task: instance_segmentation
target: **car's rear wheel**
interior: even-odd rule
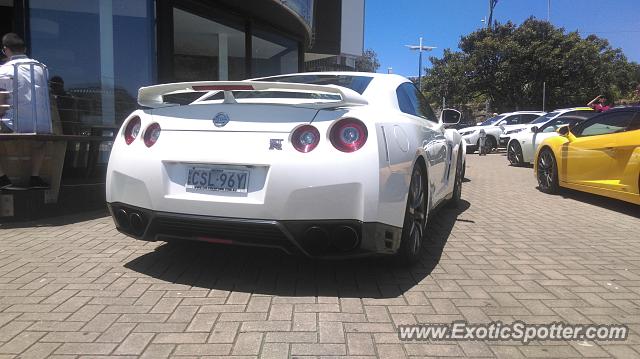
[[[419,258],[422,248],[424,233],[427,221],[427,190],[425,170],[421,164],[417,164],[413,169],[408,193],[400,247],[396,255],[396,260],[402,264],[411,264],[416,262]]]
[[[507,156],[508,160],[512,166],[521,166],[524,164],[523,160],[523,156],[522,149],[518,142],[514,141],[510,141],[509,145],[508,143]]]
[[[454,186],[451,200],[449,201],[449,205],[453,207],[457,207],[461,199],[462,186],[464,177],[464,172],[465,166],[462,160],[462,154],[463,153],[459,152],[457,157],[454,184]]]
[[[553,194],[557,193],[559,188],[558,179],[558,171],[555,157],[550,149],[546,148],[540,151],[537,161],[537,171],[536,175],[538,182],[538,186],[541,191],[546,193]]]

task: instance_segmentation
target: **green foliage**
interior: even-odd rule
[[[568,32],[545,21],[530,18],[518,27],[512,23],[498,24],[491,29],[481,29],[461,38],[459,45],[461,52],[454,52],[447,49],[441,59],[431,57],[432,69],[427,69],[423,84],[423,90],[432,103],[438,103],[444,95],[448,103],[462,104],[472,102],[479,103],[489,99],[493,110],[499,112],[517,109],[542,109],[543,83],[546,83],[546,109],[583,105],[597,95],[604,95],[611,101],[629,95],[640,81],[640,65],[628,61],[620,49],[613,49],[606,40],[593,35],[583,38],[576,32]]]
[[[357,57],[355,67],[356,71],[363,72],[376,72],[380,65],[379,60],[378,62],[377,54],[374,50],[370,49],[366,49],[361,57]]]

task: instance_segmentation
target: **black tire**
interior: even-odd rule
[[[554,194],[559,191],[557,162],[553,153],[549,148],[543,148],[540,152],[536,161],[536,177],[538,181],[538,187],[540,191],[550,194]]]
[[[520,145],[517,141],[513,140],[509,142],[507,149],[507,156],[508,160],[512,166],[516,166],[519,167],[524,165],[522,149]]]
[[[400,246],[395,256],[396,261],[400,264],[409,265],[418,261],[423,247],[423,241],[427,220],[427,202],[428,191],[425,168],[419,164],[413,168],[408,194]]]
[[[461,199],[462,187],[464,177],[465,169],[465,165],[462,161],[462,154],[463,153],[459,152],[457,157],[455,174],[454,183],[454,187],[452,197],[449,201],[448,205],[451,207],[458,207]]]

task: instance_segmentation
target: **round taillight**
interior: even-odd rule
[[[318,144],[320,140],[320,134],[318,130],[313,126],[309,125],[304,125],[297,128],[293,133],[291,139],[292,144],[297,151],[305,153],[312,151]]]
[[[124,137],[125,141],[128,145],[132,143],[137,137],[140,131],[141,127],[141,122],[140,118],[136,116],[137,117],[134,117],[128,122],[124,132]]]
[[[161,131],[160,125],[157,123],[151,123],[153,124],[149,125],[145,131],[144,136],[144,142],[147,147],[150,147],[154,145],[158,139],[160,135]]]
[[[343,152],[354,152],[363,146],[366,142],[368,133],[365,125],[360,120],[349,118],[340,120],[335,124],[333,126],[330,133],[330,140],[335,148]]]

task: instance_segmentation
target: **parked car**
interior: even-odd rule
[[[459,121],[460,112],[444,109],[439,119],[412,81],[397,75],[348,72],[324,72],[286,75],[243,81],[216,81],[167,84],[140,88],[137,101],[146,108],[134,111],[125,121],[115,141],[109,164],[106,185],[106,198],[118,231],[140,240],[188,240],[276,248],[313,257],[340,257],[373,255],[393,255],[405,264],[418,260],[429,214],[440,204],[460,200],[465,166],[465,145],[458,131],[444,128]],[[209,91],[189,105],[175,106],[164,102],[162,95],[188,91]]]
[[[504,131],[509,129],[513,126],[529,123],[540,116],[545,114],[545,112],[537,111],[520,111],[514,112],[504,113],[488,119],[476,126],[465,128],[459,131],[467,145],[467,149],[468,153],[472,153],[478,150],[480,129],[484,129],[486,134],[486,145],[490,150],[498,148],[498,140],[500,136]]]
[[[563,126],[569,126],[570,129],[577,124],[593,116],[597,113],[591,110],[587,111],[572,111],[556,117],[540,126],[532,126],[524,130],[514,134],[510,139],[507,148],[507,158],[510,164],[514,166],[520,166],[533,162],[533,157],[538,146],[542,141],[548,138],[558,136],[557,130]]]
[[[571,128],[563,127],[559,129],[560,136],[549,138],[543,141],[535,154],[534,171],[540,190],[547,193],[556,193],[560,187],[564,187],[610,197],[640,205],[640,124],[640,106],[614,109],[599,114]]]
[[[572,113],[578,113],[581,111],[593,111],[593,109],[589,107],[575,107],[573,108],[569,108],[557,109],[551,112],[545,114],[537,118],[530,122],[531,123],[511,127],[505,131],[501,136],[500,134],[499,143],[499,147],[507,147],[507,145],[511,136],[517,133],[530,131],[533,126],[541,127],[549,121],[561,115]]]

